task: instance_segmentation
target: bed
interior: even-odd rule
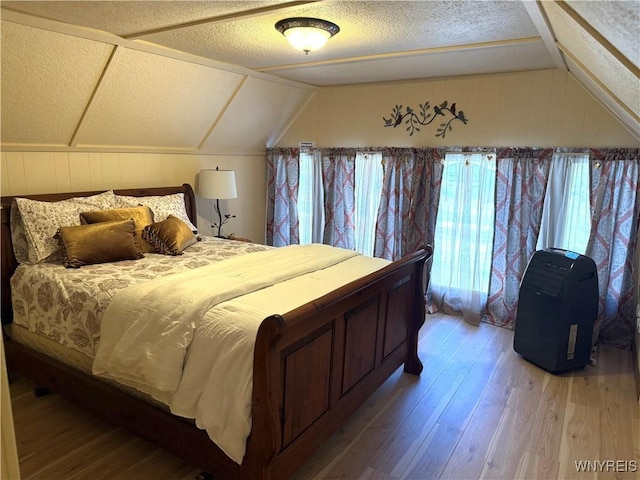
[[[124,426],[220,479],[286,479],[321,442],[342,425],[357,408],[401,365],[410,374],[419,375],[423,367],[417,353],[418,332],[425,318],[424,294],[428,275],[425,263],[431,258],[431,247],[425,246],[412,254],[329,291],[288,311],[281,311],[277,308],[258,323],[253,350],[250,397],[250,428],[242,458],[234,460],[189,418],[176,415],[148,395],[139,395],[114,381],[99,377],[51,354],[43,348],[9,332],[4,338],[8,370],[21,374],[101,415],[111,422]],[[15,197],[2,197],[2,278],[2,324],[10,324],[14,316],[10,280],[19,265],[12,244],[10,216]],[[187,183],[182,186],[115,190],[114,194],[136,198],[181,195],[188,220],[196,225],[196,206],[194,192]],[[75,192],[24,196],[35,201],[55,202],[72,198],[93,197],[101,192]],[[256,258],[268,247],[255,245],[258,252]],[[187,275],[194,276],[192,264]],[[241,248],[251,249],[251,243]]]

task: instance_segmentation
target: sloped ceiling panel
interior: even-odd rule
[[[628,1],[574,1],[570,0],[566,3],[599,32],[603,33],[609,42],[638,67],[640,67],[640,39],[636,36],[630,35],[630,32],[638,32],[640,23],[640,2],[636,0]]]
[[[64,35],[3,21],[1,50],[2,64],[2,144],[23,144],[68,145],[71,140],[85,108],[112,52],[113,46],[73,36]]]
[[[555,4],[545,2],[544,7],[553,26],[558,40],[562,48],[588,69],[592,76],[607,86],[609,90],[637,116],[640,116],[640,97],[638,93],[638,77],[630,71],[600,43],[583,29],[576,25],[572,19]]]
[[[244,83],[228,108],[203,146],[203,150],[231,150],[239,145],[254,151],[262,151],[267,147],[273,146],[284,131],[293,117],[315,92],[305,88],[295,88],[277,83],[249,77]]]
[[[522,42],[524,43],[420,55],[413,55],[390,59],[375,59],[352,62],[313,66],[284,68],[275,70],[267,70],[268,73],[279,74],[298,81],[311,83],[322,86],[335,83],[348,84],[356,77],[361,84],[364,77],[367,83],[427,78],[446,77],[459,75],[482,74],[528,70],[532,68],[553,68],[553,64],[542,41]]]
[[[578,66],[569,60],[567,63],[572,75],[596,98],[610,109],[614,116],[621,120],[624,125],[640,140],[640,123],[623,105],[611,101],[610,94],[597,82]]]
[[[83,122],[76,139],[78,146],[114,145],[143,147],[148,146],[174,149],[197,148],[242,80],[244,76],[166,57],[128,49],[121,49],[121,54],[115,57],[108,70],[108,74],[100,86]]]

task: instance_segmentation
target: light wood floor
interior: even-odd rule
[[[458,318],[438,314],[429,316],[421,332],[420,350],[425,369],[419,378],[398,371],[362,406],[344,427],[325,442],[294,475],[294,480],[327,479],[544,479],[640,478],[640,409],[635,393],[631,352],[600,348],[597,365],[558,376],[550,375],[519,357],[512,349],[513,332],[485,324],[471,327]],[[128,479],[195,479],[201,470],[132,435],[111,426],[53,394],[36,399],[31,381],[21,378],[10,385],[22,479]],[[597,472],[577,472],[576,461],[600,461]]]

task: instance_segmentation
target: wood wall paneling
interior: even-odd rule
[[[115,189],[119,188],[168,186],[189,183],[197,190],[197,174],[201,169],[210,168],[235,169],[238,198],[220,201],[223,211],[237,215],[223,228],[223,235],[234,233],[238,236],[248,238],[258,243],[263,243],[265,234],[266,156],[229,156],[118,152],[10,152],[2,152],[1,161],[2,195],[10,195]],[[197,197],[199,226],[203,234],[212,234],[212,200]]]

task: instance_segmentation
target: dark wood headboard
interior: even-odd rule
[[[10,279],[18,265],[13,250],[10,226],[10,210],[15,197],[29,198],[35,200],[53,202],[68,199],[74,197],[81,197],[95,195],[106,190],[99,191],[55,193],[47,194],[4,196],[0,197],[1,205],[1,236],[0,240],[1,260],[1,275],[0,279],[1,299],[0,305],[3,324],[10,323],[13,317],[10,286]],[[179,193],[184,193],[186,211],[193,224],[197,226],[197,215],[195,195],[191,185],[183,184],[182,186],[123,189],[113,190],[116,194],[132,196],[142,196],[165,195]]]

